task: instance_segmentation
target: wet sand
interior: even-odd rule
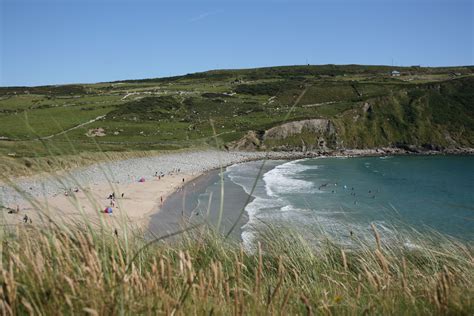
[[[154,212],[151,217],[149,229],[153,236],[162,236],[169,233],[177,231],[191,224],[207,222],[215,226],[218,221],[220,209],[220,169],[210,171],[190,181],[181,189],[175,192],[168,197],[161,208],[159,212]],[[248,220],[245,210],[239,220],[239,216],[249,197],[241,187],[227,180],[224,189],[224,207],[222,212],[221,233],[226,234],[237,220],[237,223],[231,235],[235,239],[240,240],[241,236],[241,228]]]

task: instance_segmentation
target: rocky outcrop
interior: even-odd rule
[[[297,151],[326,150],[333,147],[337,139],[337,133],[335,125],[329,120],[325,119],[311,119],[305,120],[290,122],[271,128],[263,132],[248,131],[246,135],[239,140],[227,145],[229,149],[238,150],[246,150],[244,151],[266,149],[284,151]]]
[[[309,120],[296,121],[283,124],[272,128],[266,131],[263,138],[264,140],[271,139],[281,140],[289,137],[295,135],[300,134],[304,131],[320,134],[335,135],[336,131],[334,124],[330,121],[326,119],[311,119]]]
[[[300,151],[325,151],[329,149],[334,149],[337,147],[338,137],[336,127],[330,120],[324,119],[310,119],[308,120],[296,121],[283,124],[272,128],[266,131],[263,137],[264,144],[270,149],[277,150],[291,151],[295,150]]]
[[[101,137],[106,136],[105,130],[103,128],[99,127],[99,128],[90,129],[85,135],[88,137]]]
[[[248,151],[253,151],[261,148],[262,143],[261,139],[258,134],[254,131],[249,131],[246,135],[239,140],[235,142],[229,143],[228,148],[233,150]]]

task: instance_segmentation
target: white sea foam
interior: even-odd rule
[[[279,209],[283,212],[293,212],[291,211],[295,212],[293,211],[298,210],[300,209],[297,209],[291,205],[285,205],[287,206],[283,206],[283,207]]]
[[[261,182],[261,180],[256,178],[262,166],[262,161],[252,162],[248,163],[238,164],[227,167],[227,174],[231,181],[238,185],[242,187],[245,192],[250,195],[250,194],[254,195],[255,192],[251,192],[256,180]]]
[[[247,205],[245,209],[248,215],[248,222],[242,226],[242,232],[241,236],[245,250],[251,251],[254,248],[255,232],[258,228],[260,220],[263,217],[261,212],[265,209],[277,209],[281,207],[284,203],[282,200],[273,198],[269,199],[258,197],[256,197],[252,202]]]
[[[304,192],[309,193],[314,187],[312,182],[294,178],[300,173],[309,169],[316,169],[318,166],[310,166],[298,164],[299,161],[292,161],[278,166],[264,174],[263,179],[265,183],[266,192],[269,196],[276,197],[281,194],[302,193]]]
[[[254,162],[236,165],[227,168],[227,175],[233,182],[241,186],[248,194],[252,193],[254,199],[245,209],[248,215],[248,221],[242,228],[241,236],[245,250],[254,251],[257,232],[262,226],[262,222],[273,223],[284,222],[293,223],[295,227],[300,227],[302,234],[310,236],[315,227],[319,227],[331,235],[336,236],[343,234],[348,236],[348,230],[345,224],[331,217],[334,213],[328,212],[318,214],[316,210],[296,207],[284,198],[287,194],[308,193],[325,193],[314,188],[314,183],[298,178],[299,174],[309,169],[318,169],[318,165],[305,165],[300,163],[304,160],[298,160],[277,165],[263,175],[263,181],[258,182],[253,193],[251,190],[255,182],[255,178],[261,165]],[[271,161],[267,167],[271,167]]]

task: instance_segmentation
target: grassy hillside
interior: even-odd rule
[[[130,151],[175,149],[214,144],[211,120],[214,124],[217,135],[225,144],[239,139],[251,130],[263,135],[265,130],[288,121],[316,118],[330,119],[337,128],[336,146],[364,148],[402,144],[434,146],[474,146],[473,128],[474,80],[474,67],[436,68],[345,65],[323,65],[319,66],[294,66],[236,70],[219,70],[174,77],[92,84],[36,87],[12,87],[0,88],[0,156],[14,158],[71,154],[94,151]],[[301,138],[294,135],[293,139],[267,141],[267,148],[284,145],[292,147],[301,145]],[[306,135],[306,139],[310,146],[317,135]],[[391,70],[400,70],[401,77],[390,76]]]

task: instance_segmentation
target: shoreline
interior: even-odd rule
[[[159,211],[155,212],[151,215],[149,226],[149,231],[154,236],[158,236],[180,230],[183,224],[200,223],[204,221],[208,223],[215,223],[218,221],[220,205],[220,168],[208,171],[184,184],[180,189],[173,192],[167,197]],[[238,219],[238,223],[231,235],[238,240],[242,240],[242,228],[248,221],[248,215],[245,211],[240,217],[240,211],[246,207],[245,201],[249,198],[251,202],[254,198],[248,195],[246,191],[239,185],[231,181],[226,183],[224,194],[225,206],[222,213],[222,222],[220,227],[221,233],[227,233]],[[222,171],[226,172],[226,168]]]
[[[47,217],[69,221],[84,218],[99,226],[105,223],[115,227],[122,225],[135,225],[143,229],[148,229],[153,216],[161,211],[163,198],[163,203],[180,188],[208,172],[235,164],[263,159],[280,160],[293,160],[306,158],[329,157],[362,157],[396,155],[474,155],[474,149],[463,149],[459,151],[438,151],[414,152],[397,148],[380,148],[373,149],[308,152],[250,152],[209,150],[180,153],[169,153],[152,157],[137,158],[101,163],[87,167],[80,168],[57,175],[39,178],[34,176],[30,178],[22,179],[15,183],[24,194],[19,194],[9,186],[0,183],[0,204],[14,210],[18,204],[21,209],[20,214],[6,214],[8,209],[2,209],[4,221],[10,225],[21,224],[25,214],[35,223],[46,221],[37,209],[46,208],[49,213]],[[117,197],[113,215],[99,213],[111,202],[106,198],[112,192],[116,192]],[[72,192],[66,196],[60,193],[75,187],[80,188],[79,192]],[[165,176],[158,181],[153,170],[161,171]],[[143,177],[146,181],[142,183],[137,181],[138,177]],[[121,198],[121,193],[125,193],[124,199]],[[27,201],[33,199],[33,203]]]
[[[212,150],[181,153],[172,153],[151,157],[137,158],[101,163],[88,167],[51,175],[47,177],[35,177],[11,180],[20,192],[7,185],[0,185],[0,205],[5,207],[1,209],[4,221],[8,225],[20,225],[25,215],[35,223],[45,223],[51,220],[77,221],[84,218],[95,225],[109,224],[114,227],[126,225],[135,225],[146,229],[149,225],[151,216],[160,210],[161,199],[165,200],[179,188],[192,180],[208,171],[247,161],[263,159],[268,155],[264,153],[244,152],[229,152]],[[113,216],[100,212],[108,207],[110,202],[107,198],[112,192],[116,193],[116,204],[113,208]],[[21,211],[17,214],[7,214],[9,210],[15,210],[18,204]],[[157,180],[157,173],[166,175]],[[141,183],[136,180],[143,177],[146,181]],[[124,199],[121,198],[121,193],[125,193]],[[76,188],[80,188],[78,192],[74,192]]]

